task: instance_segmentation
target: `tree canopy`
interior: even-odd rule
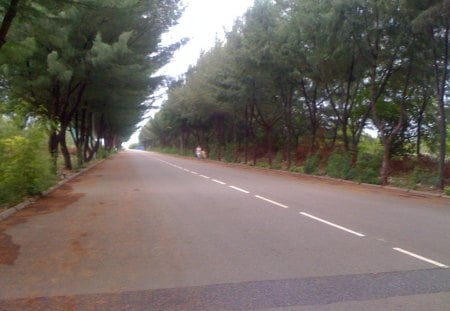
[[[69,131],[77,148],[79,162],[90,160],[98,149],[101,142],[109,149],[117,147],[133,133],[147,108],[146,101],[162,81],[162,77],[154,77],[155,73],[169,61],[174,51],[180,46],[181,42],[168,46],[161,46],[161,35],[176,23],[182,12],[180,0],[107,0],[79,0],[75,1],[57,0],[36,1],[30,0],[0,1],[0,16],[2,20],[0,31],[0,72],[1,112],[10,115],[21,111],[29,118],[38,118],[46,121],[49,131],[49,149],[55,160],[60,149],[64,156],[66,168],[71,168],[72,164],[66,140]]]
[[[353,168],[362,156],[361,141],[368,138],[367,130],[377,131],[381,149],[381,159],[378,173],[381,183],[388,184],[392,158],[421,157],[424,151],[439,158],[437,171],[439,188],[444,188],[447,145],[449,80],[450,1],[446,0],[426,1],[404,0],[257,0],[242,18],[237,21],[224,42],[219,42],[199,59],[197,65],[188,72],[183,80],[174,83],[161,110],[142,130],[140,140],[147,145],[185,149],[200,144],[219,159],[226,158],[248,162],[264,156],[271,163],[278,154],[289,168],[294,163],[313,157],[328,158],[332,154],[348,154]]]

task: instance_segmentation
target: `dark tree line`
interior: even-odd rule
[[[386,184],[391,171],[391,158],[406,155],[421,158],[423,150],[438,157],[438,187],[444,188],[444,179],[448,127],[446,118],[449,87],[450,0],[423,1],[409,0],[258,0],[234,26],[227,36],[226,42],[218,42],[215,47],[203,55],[182,81],[174,83],[160,112],[142,130],[140,138],[145,145],[191,149],[197,144],[204,146],[219,159],[225,156],[249,162],[265,156],[271,164],[276,154],[281,154],[288,168],[296,161],[317,155],[325,156],[334,153],[350,154],[354,165],[360,152],[360,144],[368,129],[376,130],[383,151],[379,174],[381,183]]]

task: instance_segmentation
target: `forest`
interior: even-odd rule
[[[406,175],[406,186],[414,189],[422,184],[427,184],[437,189],[444,189],[449,183],[450,172],[446,161],[449,150],[448,126],[450,13],[450,0],[256,0],[253,6],[234,25],[223,41],[218,40],[215,46],[202,54],[197,63],[184,76],[170,84],[167,98],[159,111],[143,128],[140,135],[140,142],[147,148],[191,155],[198,144],[214,159],[329,176],[382,185],[393,184],[396,176]]]
[[[177,22],[182,13],[181,1],[177,0],[0,0],[0,207],[16,202],[25,196],[38,194],[57,180],[62,167],[69,171],[83,166],[94,158],[118,149],[136,129],[136,125],[151,106],[150,96],[164,82],[163,78],[154,74],[170,60],[173,53],[182,45],[182,41],[166,46],[161,46],[161,35]]]

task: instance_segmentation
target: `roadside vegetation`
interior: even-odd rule
[[[56,175],[52,172],[50,155],[47,150],[47,138],[43,129],[37,124],[30,126],[25,129],[20,129],[14,122],[5,120],[3,117],[0,121],[0,206],[6,206],[7,203],[17,203],[24,197],[38,194],[50,187],[56,180]]]
[[[95,158],[101,158],[118,149],[136,129],[136,125],[151,106],[151,93],[164,82],[163,77],[155,76],[156,72],[169,61],[172,54],[183,42],[176,42],[169,46],[161,46],[161,35],[174,25],[181,14],[180,0],[147,1],[125,0],[80,0],[76,1],[62,0],[7,0],[0,3],[0,208],[16,203],[26,196],[40,194],[67,172],[84,166]]]
[[[190,155],[198,144],[206,149],[210,158],[231,162],[288,170],[385,185],[395,185],[416,189],[433,189],[444,190],[449,185],[450,169],[446,161],[449,147],[448,100],[450,80],[449,68],[450,16],[448,1],[440,0],[429,1],[355,0],[309,0],[283,1],[257,0],[242,18],[236,21],[225,42],[217,42],[216,46],[203,54],[185,76],[171,85],[167,99],[161,109],[141,131],[140,142],[144,147]]]

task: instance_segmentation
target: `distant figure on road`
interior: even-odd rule
[[[197,146],[195,151],[196,157],[197,159],[201,159],[202,157],[202,150],[200,146]]]

